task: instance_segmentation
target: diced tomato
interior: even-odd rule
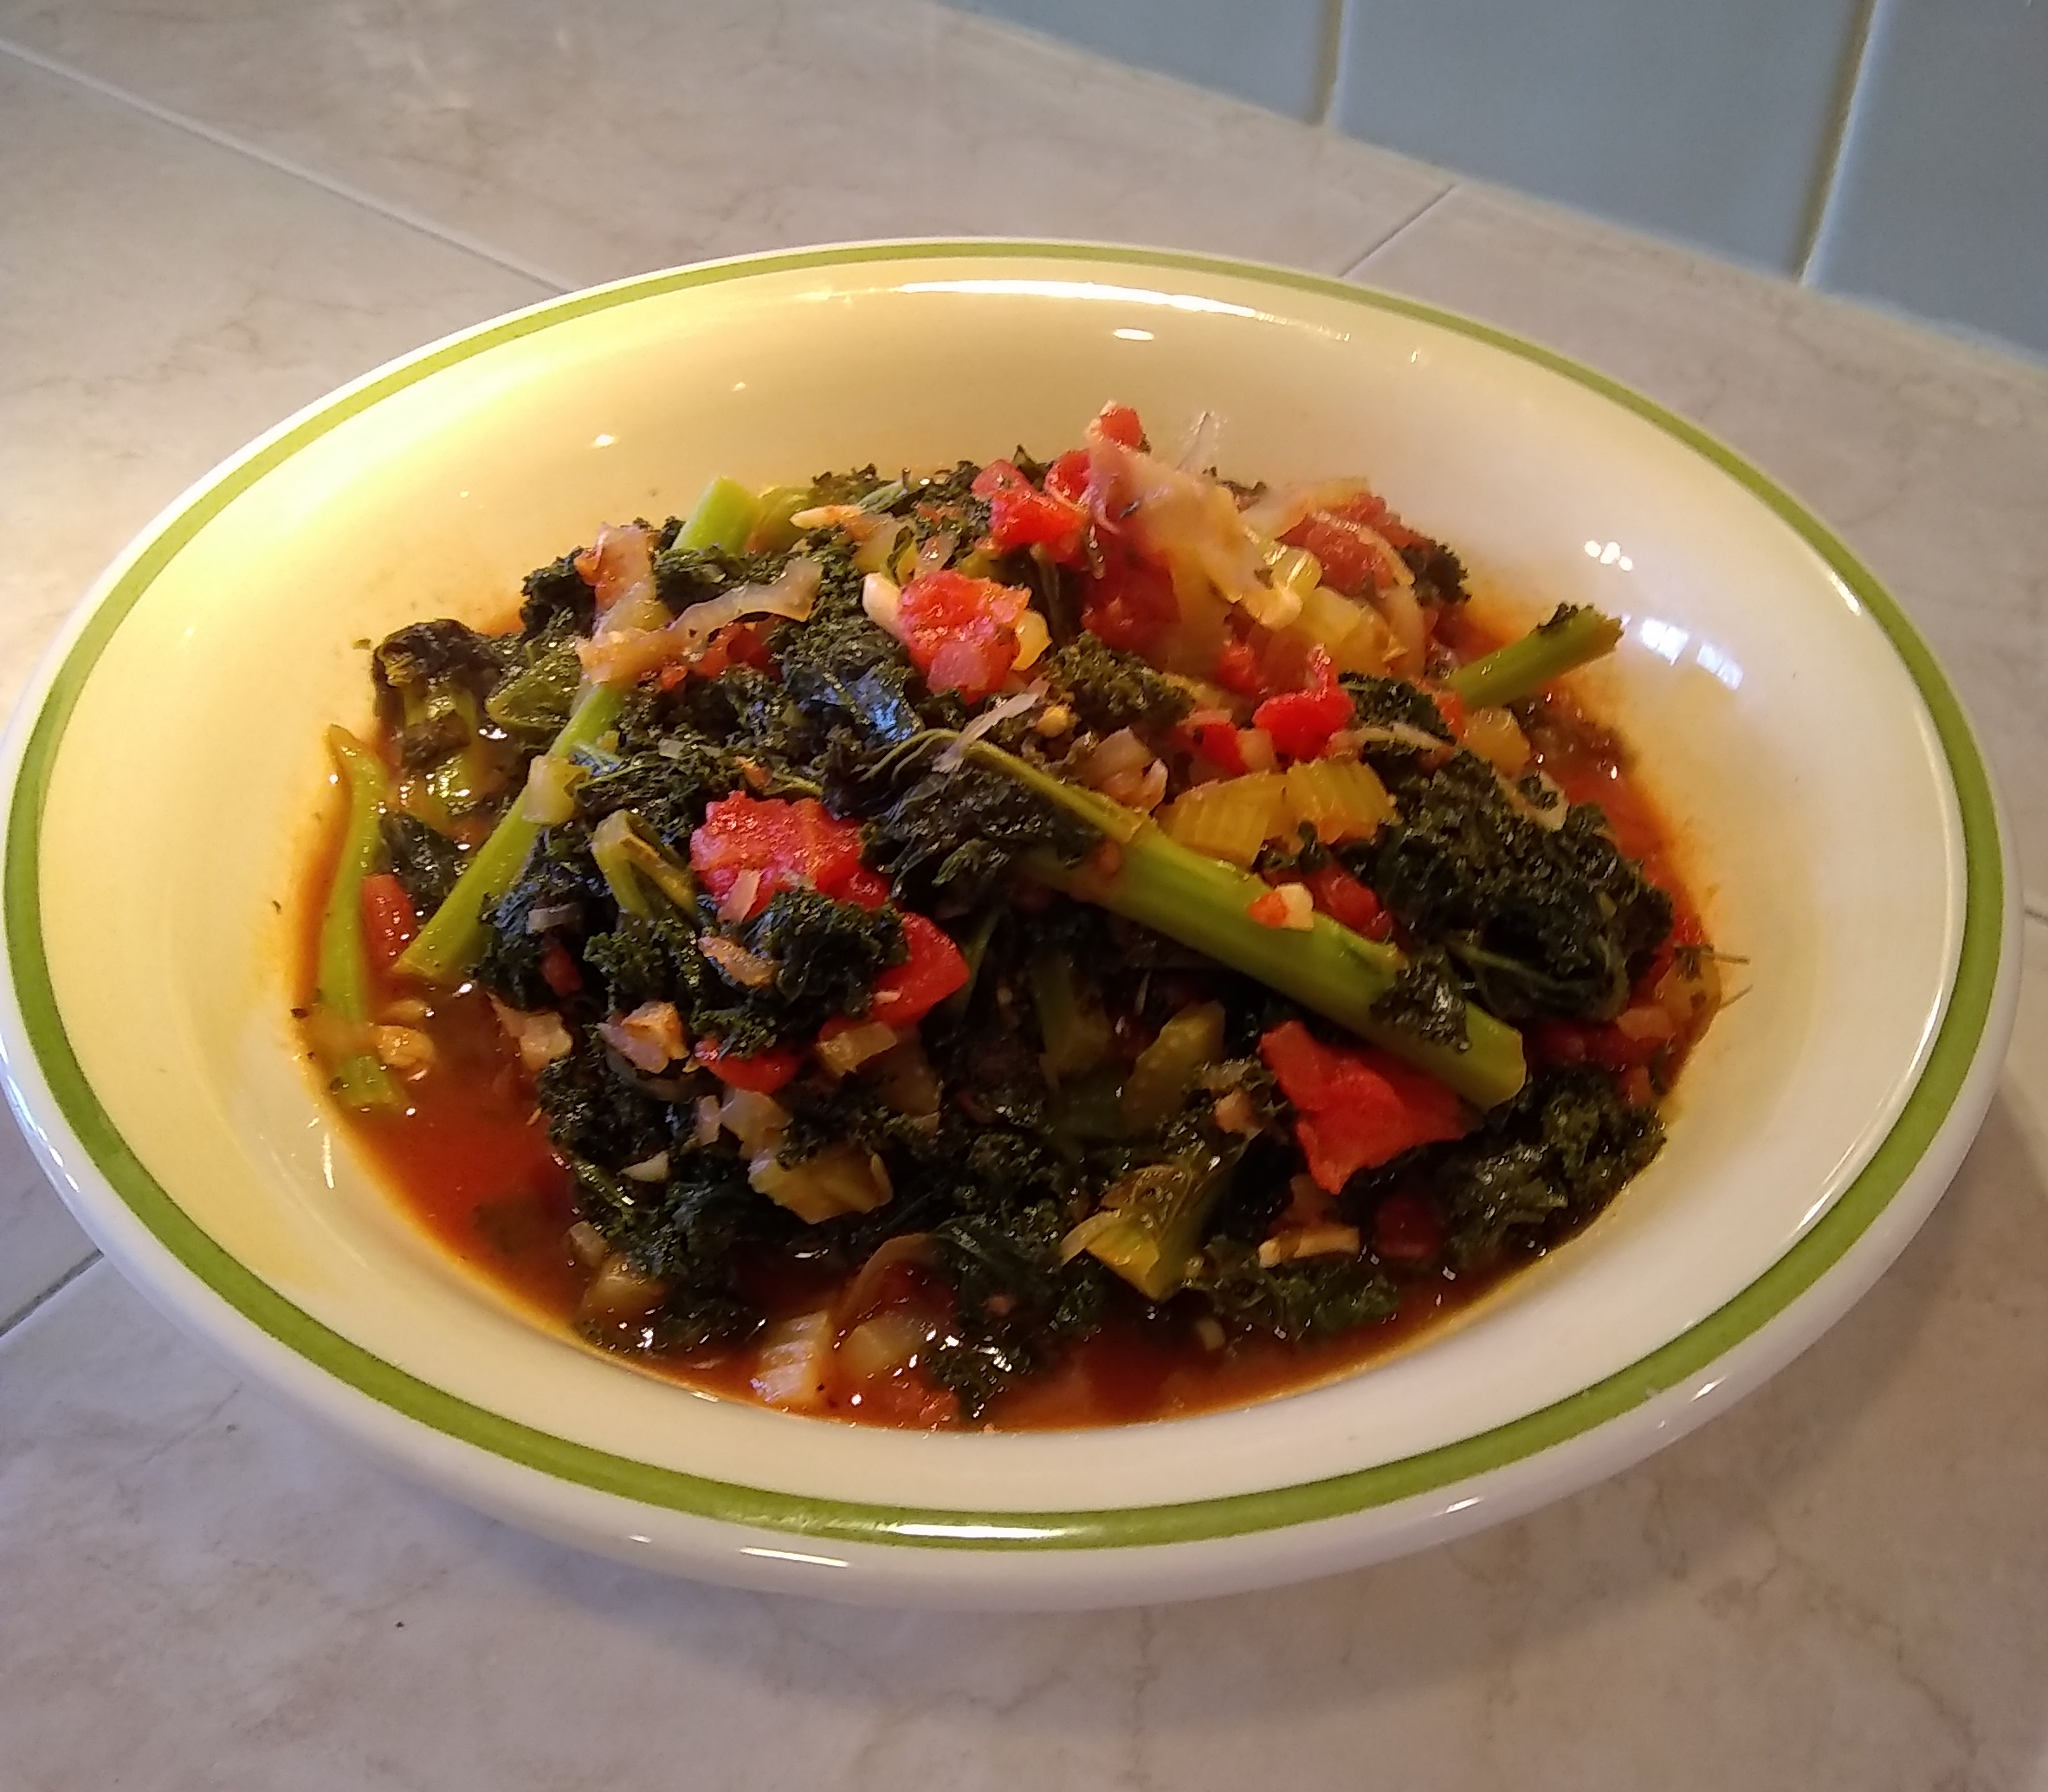
[[[1167,572],[1139,560],[1121,542],[1103,541],[1102,573],[1089,581],[1083,596],[1082,626],[1110,646],[1144,656],[1151,654],[1179,621],[1179,609]]]
[[[830,892],[838,899],[869,909],[878,909],[888,902],[891,886],[888,879],[863,864],[857,867]]]
[[[904,961],[884,971],[874,982],[869,1018],[896,1028],[915,1024],[934,1007],[965,987],[969,978],[968,964],[952,937],[925,915],[906,910],[901,915],[908,953]]]
[[[801,1068],[801,1055],[789,1046],[778,1046],[749,1057],[727,1057],[716,1041],[700,1038],[694,1048],[694,1057],[719,1079],[733,1088],[761,1095],[772,1095],[790,1082]]]
[[[1444,1245],[1444,1230],[1436,1213],[1421,1196],[1402,1190],[1382,1200],[1374,1214],[1372,1240],[1373,1252],[1384,1260],[1406,1264],[1425,1263],[1438,1256]]]
[[[1302,548],[1315,557],[1321,569],[1322,583],[1349,596],[1362,596],[1394,576],[1394,569],[1386,565],[1386,553],[1373,534],[1396,550],[1424,542],[1427,539],[1407,528],[1389,513],[1383,499],[1364,492],[1337,504],[1312,513],[1282,537],[1289,545]]]
[[[985,544],[991,552],[1004,553],[1032,546],[1043,546],[1052,560],[1065,565],[1081,565],[1088,514],[1083,504],[1034,487],[1012,463],[998,459],[985,465],[971,485],[974,494],[990,501],[992,525]]]
[[[1307,876],[1305,880],[1317,909],[1344,927],[1367,938],[1383,941],[1392,935],[1392,921],[1372,890],[1334,862]]]
[[[1463,739],[1469,716],[1468,708],[1462,695],[1450,689],[1440,689],[1431,693],[1435,704],[1455,738]]]
[[[1137,412],[1131,407],[1113,403],[1105,405],[1088,428],[1091,438],[1098,437],[1132,450],[1141,450],[1145,443],[1145,433]]]
[[[1048,469],[1043,483],[1044,491],[1083,508],[1088,506],[1089,492],[1090,456],[1086,449],[1076,449],[1061,455]]]
[[[1214,672],[1215,682],[1237,695],[1247,697],[1257,697],[1263,690],[1263,683],[1257,656],[1250,643],[1241,637],[1234,637],[1224,645],[1219,655]]]
[[[832,818],[815,799],[763,799],[738,792],[708,805],[705,822],[691,837],[690,860],[698,877],[721,902],[744,870],[760,873],[759,887],[744,920],[760,911],[776,890],[805,884],[834,897],[856,901],[869,888],[862,880],[861,834],[857,824]]]
[[[980,702],[1000,687],[1007,678],[1018,651],[1016,625],[1029,605],[1029,592],[946,569],[918,575],[901,589],[896,628],[910,656],[934,689],[955,689],[970,703]]]
[[[366,947],[371,963],[378,971],[386,969],[396,961],[419,930],[412,902],[397,876],[389,872],[377,872],[366,877],[362,886],[362,904]]]
[[[577,993],[583,987],[583,976],[572,956],[559,941],[551,939],[543,948],[539,962],[539,971],[543,980],[556,996],[565,998]]]
[[[1208,717],[1192,718],[1186,727],[1188,741],[1192,751],[1232,777],[1245,774],[1250,769],[1244,757],[1237,729],[1228,716],[1211,712]]]
[[[1463,1104],[1446,1085],[1367,1045],[1331,1046],[1317,1039],[1298,1021],[1289,1021],[1263,1035],[1259,1051],[1296,1111],[1295,1130],[1311,1175],[1319,1186],[1334,1194],[1357,1171],[1382,1163],[1419,1144],[1458,1137],[1467,1130]]]
[[[1356,711],[1351,698],[1339,684],[1331,657],[1319,647],[1308,657],[1308,688],[1266,699],[1254,713],[1254,724],[1271,734],[1276,750],[1288,758],[1299,760],[1316,757],[1325,750],[1331,734],[1356,721]]]
[[[1253,900],[1246,908],[1247,916],[1260,925],[1270,928],[1286,928],[1289,924],[1289,908],[1279,890],[1275,889]]]

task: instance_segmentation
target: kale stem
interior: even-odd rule
[[[481,955],[487,942],[487,915],[519,878],[539,832],[539,824],[527,818],[518,797],[469,861],[451,891],[395,963],[398,974],[444,986],[460,981]],[[548,750],[551,756],[565,760],[578,747],[596,741],[619,717],[627,693],[623,687],[602,684],[586,687],[571,716]]]
[[[488,914],[517,881],[539,837],[539,825],[527,817],[517,798],[468,863],[449,894],[396,963],[397,972],[442,986],[456,983],[474,965],[488,944]],[[760,509],[753,493],[723,475],[708,484],[675,539],[678,548],[739,550],[743,547]],[[598,684],[583,688],[569,719],[547,750],[550,756],[565,760],[578,747],[594,743],[622,714],[628,691],[621,686]]]
[[[1457,669],[1444,683],[1471,708],[1503,706],[1534,695],[1553,679],[1613,651],[1624,634],[1620,622],[1587,606],[1560,605],[1552,617],[1525,636]]]
[[[327,729],[326,741],[348,798],[348,813],[342,844],[323,915],[318,946],[314,1002],[341,1021],[366,1027],[371,1019],[369,974],[363,917],[363,889],[381,850],[379,825],[387,788],[385,772],[375,754],[346,730],[337,726]],[[345,1106],[359,1109],[397,1107],[403,1100],[396,1082],[373,1052],[354,1050],[333,1064],[333,1092]]]
[[[1095,827],[1115,845],[1116,868],[1068,867],[1049,852],[1034,853],[1025,863],[1032,875],[1068,895],[1138,922],[1252,977],[1444,1083],[1478,1107],[1490,1108],[1515,1095],[1526,1078],[1521,1038],[1515,1029],[1468,1003],[1465,1044],[1460,1047],[1425,1041],[1373,1016],[1373,1004],[1392,987],[1407,962],[1397,948],[1369,941],[1318,913],[1307,931],[1269,927],[1251,918],[1248,909],[1270,890],[1263,881],[1176,843],[1147,818],[1091,792],[1065,783],[985,741],[976,741],[965,752],[976,763],[1010,776]]]

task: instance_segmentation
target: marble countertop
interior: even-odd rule
[[[0,1789],[31,1788],[1237,1787],[1857,1789],[2048,1789],[2048,372],[912,0],[866,5],[596,0],[576,11],[376,0],[316,10],[241,0],[0,0],[0,699],[11,700],[60,617],[132,533],[219,457],[300,404],[419,341],[558,289],[699,257],[826,238],[969,232],[1133,239],[1281,261],[1419,294],[1551,342],[1697,417],[1810,501],[1889,583],[1946,660],[2002,777],[2029,899],[2021,1026],[1998,1101],[1953,1190],[1890,1275],[1824,1341],[1735,1412],[1625,1476],[1522,1521],[1385,1568],[1264,1595],[1123,1614],[992,1619],[854,1611],[658,1580],[520,1536],[387,1478],[186,1343],[97,1260],[9,1129],[0,1142]]]

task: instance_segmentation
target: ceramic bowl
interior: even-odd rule
[[[1953,693],[1897,608],[1823,524],[1726,449],[1636,393],[1534,346],[1425,306],[1325,279],[1190,256],[1109,248],[974,243],[843,246],[683,268],[569,296],[475,328],[364,378],[252,444],[166,511],[96,586],[46,661],[9,737],[4,1048],[11,1097],[50,1174],[105,1252],[176,1321],[398,1468],[509,1521],[656,1568],[839,1598],[984,1606],[1076,1606],[1188,1597],[1338,1570],[1471,1530],[1615,1472],[1701,1422],[1791,1358],[1866,1289],[1928,1213],[1979,1123],[2003,1053],[2016,978],[2015,909],[1993,793]],[[1276,481],[1364,473],[1407,518],[1457,547],[1504,622],[1580,599],[1625,616],[1626,640],[1588,692],[1629,737],[1748,993],[1720,1017],[1684,1077],[1664,1154],[1596,1224],[1424,1346],[1330,1384],[1234,1412],[1053,1434],[897,1434],[714,1401],[632,1371],[527,1316],[421,1233],[359,1163],[294,1054],[285,921],[323,790],[322,725],[368,721],[365,640],[426,615],[502,618],[520,575],[611,519],[682,511],[714,473],[766,485],[845,463],[925,464],[1067,441],[1113,395],[1168,432],[1204,408],[1221,416],[1223,470]]]

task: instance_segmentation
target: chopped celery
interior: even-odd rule
[[[1069,1232],[1064,1246],[1069,1252],[1087,1251],[1154,1304],[1168,1299],[1186,1284],[1198,1252],[1208,1221],[1230,1184],[1240,1152],[1235,1149],[1224,1155],[1205,1153],[1142,1167],[1124,1177],[1106,1193],[1103,1208]]]
[[[707,488],[675,540],[674,547],[684,549],[719,549],[736,553],[745,548],[761,510],[754,494],[732,479],[720,475]]]
[[[326,738],[348,799],[347,821],[319,935],[314,1003],[344,1023],[366,1028],[370,1020],[369,974],[363,918],[363,883],[375,868],[381,848],[380,822],[388,786],[384,767],[374,754],[344,728],[330,727]],[[333,1092],[346,1106],[360,1109],[398,1107],[404,1099],[395,1081],[373,1052],[351,1049],[331,1064]]]
[[[811,492],[809,488],[778,486],[764,490],[758,501],[758,512],[746,545],[753,552],[782,553],[794,547],[801,535],[790,519],[811,505]]]
[[[1166,834],[1189,850],[1245,867],[1251,865],[1265,841],[1280,831],[1286,792],[1282,776],[1275,773],[1255,773],[1192,786],[1171,805],[1161,820]]]
[[[565,642],[499,686],[486,701],[486,714],[501,728],[527,734],[552,735],[563,727],[572,711],[581,675],[580,663],[572,644]]]
[[[1048,944],[1033,955],[1030,967],[1030,987],[1043,1047],[1042,1062],[1049,1079],[1055,1083],[1077,1077],[1096,1067],[1108,1053],[1113,1037],[1110,1024],[1099,1002],[1078,984],[1070,956],[1063,947]]]
[[[1303,824],[1314,825],[1318,839],[1326,845],[1369,838],[1393,814],[1393,803],[1372,768],[1357,760],[1321,760],[1296,763],[1284,774],[1289,820],[1297,828]]]
[[[687,915],[694,910],[698,890],[689,867],[643,832],[636,817],[623,810],[612,812],[591,832],[591,856],[621,909],[645,919],[655,912],[639,881],[643,877],[672,904]]]
[[[1198,1074],[1223,1056],[1225,1019],[1222,1005],[1215,1001],[1189,1006],[1167,1020],[1152,1043],[1138,1057],[1125,1084],[1121,1097],[1122,1117],[1133,1131],[1148,1132],[1166,1123],[1177,1111]]]

